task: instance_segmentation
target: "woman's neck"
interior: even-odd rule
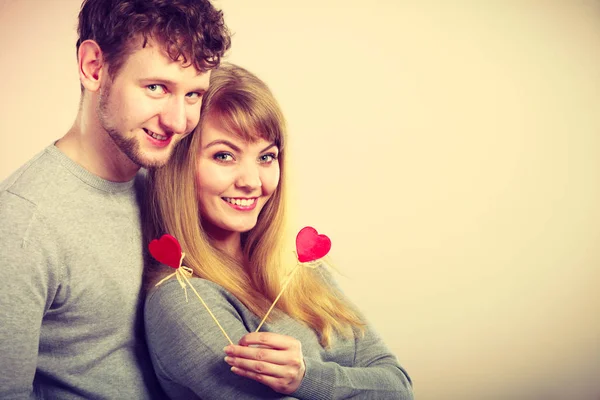
[[[220,250],[224,252],[232,258],[239,262],[243,262],[243,254],[241,242],[241,234],[238,232],[227,232],[220,230],[212,230],[209,234],[212,240],[213,245]]]

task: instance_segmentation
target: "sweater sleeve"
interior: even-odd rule
[[[43,224],[36,222],[35,206],[24,199],[5,191],[0,193],[0,242],[2,246],[0,253],[0,355],[2,370],[0,377],[0,398],[29,398],[32,392],[34,376],[36,371],[41,324],[44,313],[51,303],[53,295],[57,288],[56,265],[45,254],[46,249],[38,239],[49,236],[43,229]]]
[[[173,399],[189,399],[195,397],[205,399],[225,400],[238,399],[293,399],[276,392],[261,383],[239,376],[230,371],[230,367],[224,360],[225,354],[223,349],[229,343],[200,301],[188,287],[188,301],[182,288],[173,277],[151,291],[146,300],[145,311],[146,334],[153,364],[165,392]],[[231,339],[235,344],[249,331],[236,307],[240,307],[230,295],[216,284],[202,279],[192,278],[191,282]]]
[[[399,363],[396,357],[387,347],[371,326],[367,325],[364,334],[355,333],[354,340],[348,339],[336,338],[325,360],[305,357],[306,373],[301,385],[293,395],[302,399],[344,399],[349,398],[365,400],[370,399],[382,400],[387,399],[409,400],[414,398],[411,379]],[[338,292],[340,296],[344,297],[340,287],[327,267],[323,266],[317,270],[322,278],[333,290]],[[348,360],[347,353],[354,354],[353,361],[340,361]]]
[[[335,353],[350,350],[337,348],[335,342],[332,351],[332,361],[322,361],[317,359],[305,358],[306,370],[305,376],[298,390],[292,394],[301,399],[344,399],[349,398],[365,400],[370,399],[395,399],[406,400],[413,399],[412,384],[408,375],[382,341],[371,328],[367,327],[364,337],[357,334],[354,341],[354,363],[350,366],[343,366],[335,361]],[[349,343],[337,343],[337,346],[348,347]]]

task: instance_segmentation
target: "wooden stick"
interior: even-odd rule
[[[271,312],[274,307],[288,285],[297,269],[301,264],[299,262],[290,273],[283,285],[278,295],[258,326],[255,332],[258,332]]]
[[[180,285],[184,290],[187,303],[188,299],[186,285],[189,286],[199,299],[215,322],[230,344],[233,345],[232,341],[216,318],[202,298],[193,286],[186,275],[188,272],[192,277],[193,271],[188,267],[182,266],[182,262],[186,254],[182,252],[178,269],[176,269],[176,272],[169,275],[158,282],[155,286],[158,286],[167,280],[175,275]],[[182,282],[183,279],[186,282]]]
[[[159,286],[161,284],[165,281],[172,277],[172,276],[176,275],[177,271],[173,273],[168,275],[168,276],[159,281],[155,286]]]
[[[207,305],[199,294],[193,286],[187,277],[184,273],[181,273],[181,276],[185,279],[187,283],[202,303],[215,322],[231,345],[233,345],[233,343],[225,331]]]

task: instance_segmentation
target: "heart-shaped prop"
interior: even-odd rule
[[[179,268],[182,254],[180,245],[176,238],[168,234],[164,234],[159,240],[155,239],[150,242],[148,247],[151,254],[156,260],[175,269]]]
[[[155,239],[150,242],[148,247],[151,254],[158,261],[175,269],[175,272],[162,279],[154,286],[158,286],[174,276],[184,290],[186,302],[188,301],[187,288],[190,288],[202,303],[230,344],[233,345],[232,341],[193,285],[191,284],[189,278],[193,277],[193,269],[181,265],[183,259],[184,253],[182,253],[181,246],[176,238],[168,234],[164,234],[159,240]]]
[[[313,228],[308,226],[300,230],[296,237],[296,251],[299,263],[296,265],[285,280],[279,293],[258,326],[255,332],[258,332],[281,296],[297,270],[302,267],[302,263],[314,261],[324,257],[330,251],[331,245],[331,241],[326,235],[320,234]]]
[[[331,241],[326,235],[318,233],[314,228],[307,226],[300,230],[296,238],[296,248],[299,262],[307,262],[314,261],[323,257],[331,250]]]

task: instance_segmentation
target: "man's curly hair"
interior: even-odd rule
[[[79,15],[77,50],[84,40],[94,40],[100,47],[108,66],[109,75],[113,76],[119,71],[129,54],[134,51],[139,42],[144,48],[150,39],[159,43],[171,58],[176,61],[181,59],[185,65],[192,65],[199,71],[206,71],[218,66],[224,54],[229,48],[231,43],[230,34],[224,23],[222,11],[216,10],[209,0],[84,0]]]

